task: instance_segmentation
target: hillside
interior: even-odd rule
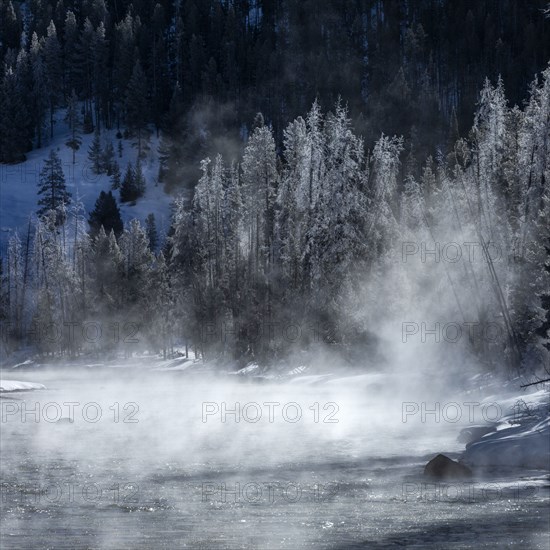
[[[72,162],[72,150],[65,144],[71,135],[65,119],[66,109],[59,109],[56,113],[53,139],[43,147],[29,152],[26,161],[14,165],[0,164],[0,249],[3,255],[10,237],[16,230],[22,238],[26,234],[29,216],[34,217],[37,209],[39,174],[51,149],[56,149],[62,162],[68,191],[71,193],[73,201],[81,201],[87,214],[91,211],[101,191],[108,191],[111,187],[110,177],[105,174],[94,174],[92,162],[88,159],[88,151],[95,134],[81,134],[82,143],[75,156],[75,163]],[[157,151],[159,140],[153,132],[148,142],[149,149],[141,164],[146,181],[146,190],[144,196],[135,203],[120,203],[119,192],[114,191],[124,224],[135,218],[143,222],[149,213],[154,213],[159,235],[164,235],[168,229],[170,221],[170,203],[172,199],[164,190],[163,185],[158,183],[159,160]],[[128,163],[135,164],[137,155],[133,139],[116,139],[117,129],[104,130],[100,133],[103,146],[110,141],[114,144],[116,160],[123,175]],[[118,141],[122,143],[122,156],[118,156]]]

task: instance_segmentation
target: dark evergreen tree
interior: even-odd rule
[[[146,188],[146,181],[143,172],[140,158],[138,157],[135,168],[135,185],[136,199],[144,195]]]
[[[119,166],[117,162],[115,161],[112,166],[111,183],[111,188],[112,190],[116,190],[120,188],[121,184],[121,175]]]
[[[115,106],[117,113],[117,124],[120,124],[120,120],[124,113],[124,101],[128,86],[136,60],[136,35],[139,29],[139,17],[137,22],[133,17],[131,9],[125,15],[116,25],[114,31],[115,44],[114,53],[114,65],[117,69],[113,75],[113,81],[116,101]]]
[[[79,34],[79,40],[76,50],[81,93],[84,100],[85,118],[84,118],[86,126],[89,120],[92,127],[94,127],[93,110],[92,102],[93,96],[94,53],[95,31],[89,18],[86,18],[82,29]]]
[[[50,114],[50,138],[53,138],[54,118],[55,110],[59,104],[62,97],[62,88],[63,84],[62,75],[62,64],[61,47],[58,40],[55,24],[52,19],[47,30],[47,35],[43,44],[43,52],[46,83]]]
[[[22,21],[21,14],[14,7],[12,0],[7,0],[9,1],[0,3],[0,35],[2,39],[0,47],[0,56],[3,57],[4,53],[10,48],[15,50],[19,50],[22,30]]]
[[[96,126],[96,130],[94,135],[94,139],[88,149],[88,158],[92,165],[95,174],[100,174],[104,172],[103,159],[103,153],[101,145],[101,139],[98,126]]]
[[[42,142],[45,116],[48,105],[48,97],[46,73],[43,57],[43,46],[44,40],[39,40],[37,34],[33,33],[31,40],[30,53],[30,60],[32,72],[32,115],[35,126],[35,133],[37,140],[36,146],[41,148]]]
[[[66,216],[64,209],[71,201],[70,193],[66,189],[65,178],[61,161],[56,151],[52,149],[47,160],[44,162],[44,166],[41,171],[40,176],[38,192],[39,198],[38,202],[39,208],[37,212],[39,216],[45,216],[53,211],[55,214],[55,224],[60,225],[64,223]]]
[[[77,97],[74,88],[70,97],[69,97],[66,116],[66,120],[68,124],[71,135],[69,139],[65,143],[72,151],[72,161],[75,165],[75,157],[76,153],[80,148],[82,141],[79,132],[79,115]]]
[[[90,134],[94,132],[94,130],[95,126],[94,126],[92,113],[88,110],[85,110],[83,116],[83,133],[86,134]]]
[[[129,128],[135,133],[137,140],[138,157],[142,157],[144,143],[146,126],[148,121],[148,113],[147,84],[145,75],[141,67],[139,60],[137,60],[134,67],[128,86],[126,93],[126,121]]]
[[[116,201],[111,191],[105,192],[101,191],[99,196],[95,204],[94,210],[90,213],[88,221],[90,228],[90,235],[93,239],[98,233],[102,226],[107,234],[112,230],[117,238],[120,236],[123,230],[123,224]]]
[[[115,153],[113,145],[110,140],[106,145],[102,152],[101,159],[101,164],[103,173],[104,171],[110,177],[113,173],[115,163],[116,165],[115,158]]]
[[[99,126],[102,120],[106,127],[110,127],[111,123],[110,116],[110,106],[111,94],[108,68],[107,67],[109,53],[105,27],[103,21],[101,21],[94,33],[92,43],[92,56],[93,62],[92,71],[92,89],[94,101],[95,119],[95,123]]]
[[[27,149],[27,129],[28,125],[27,114],[23,101],[22,89],[18,81],[15,72],[10,66],[6,71],[0,85],[0,161],[9,163],[18,162],[25,160],[25,153]]]
[[[72,10],[67,10],[64,23],[64,43],[63,50],[64,54],[63,58],[64,88],[66,97],[74,90],[77,96],[76,91],[80,91],[79,83],[79,58],[77,49],[79,37],[79,32],[75,14]]]
[[[120,202],[124,203],[125,202],[134,201],[137,197],[135,180],[136,182],[136,177],[134,169],[129,162],[120,188]]]

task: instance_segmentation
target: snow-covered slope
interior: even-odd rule
[[[64,120],[65,110],[61,110],[57,112],[53,140],[42,147],[29,152],[25,162],[13,165],[0,164],[0,244],[3,249],[13,231],[18,230],[21,236],[26,233],[29,216],[37,210],[37,193],[40,171],[51,149],[56,149],[62,162],[68,190],[72,194],[72,199],[81,201],[87,213],[91,212],[101,190],[108,191],[111,185],[110,177],[104,174],[98,175],[93,172],[91,163],[88,159],[88,150],[94,138],[94,134],[81,134],[82,144],[75,157],[75,165],[72,161],[72,150],[64,144],[69,138],[69,130]],[[142,168],[147,184],[145,195],[134,206],[119,203],[122,218],[125,223],[134,218],[143,222],[149,213],[154,213],[159,234],[165,234],[169,225],[169,206],[172,198],[164,192],[162,184],[158,184],[158,139],[153,132],[150,140],[147,158],[142,161]],[[119,165],[122,177],[129,162],[135,164],[138,153],[131,140],[121,139],[123,146],[122,157],[119,157],[118,146],[117,129],[101,131],[102,146],[111,141],[115,150],[115,160]],[[117,203],[120,195],[115,191]]]

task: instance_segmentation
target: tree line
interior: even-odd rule
[[[305,116],[294,119],[283,131],[283,149],[279,154],[273,128],[258,114],[239,163],[220,155],[202,160],[199,179],[191,203],[185,194],[174,202],[172,225],[160,251],[154,223],[144,228],[136,219],[126,226],[107,224],[100,212],[116,210],[116,202],[104,192],[87,232],[82,208],[75,202],[42,212],[23,238],[13,236],[2,269],[2,299],[15,346],[26,343],[29,325],[89,321],[132,322],[140,326],[143,347],[168,354],[175,343],[187,343],[204,359],[269,362],[324,345],[348,355],[377,336],[381,320],[432,308],[464,323],[496,321],[503,327],[502,341],[468,341],[469,350],[493,368],[529,369],[533,365],[548,364],[550,313],[550,193],[550,71],[549,67],[531,83],[529,96],[523,108],[509,106],[501,79],[484,82],[469,136],[456,139],[452,148],[427,159],[418,176],[407,139],[382,134],[371,149],[355,132],[346,106],[339,101],[327,114],[316,101]],[[478,243],[480,261],[439,262],[430,269],[402,261],[403,243],[427,243],[431,251],[438,243]],[[40,341],[43,352],[77,354],[92,348],[106,353],[114,348],[101,343]],[[498,262],[488,250],[493,246],[504,252]],[[294,338],[288,327],[301,327],[301,338]],[[430,304],[420,306],[428,288]]]
[[[371,149],[381,132],[404,136],[417,163],[417,171],[436,147],[451,148],[459,135],[466,135],[485,75],[494,80],[501,74],[512,104],[523,101],[533,74],[541,71],[550,55],[545,0],[534,0],[521,5],[512,0],[449,1],[345,0],[319,2],[315,0],[136,0],[0,0],[0,57],[2,61],[0,84],[0,162],[20,162],[31,149],[47,145],[53,135],[56,109],[78,101],[83,132],[91,133],[104,127],[126,129],[136,138],[140,149],[146,145],[150,125],[162,133],[161,174],[168,189],[193,188],[200,175],[199,160],[207,156],[234,153],[246,141],[256,113],[260,111],[273,129],[278,151],[282,150],[286,125],[308,109],[317,97],[324,110],[333,106],[340,95],[349,108],[356,129]]]

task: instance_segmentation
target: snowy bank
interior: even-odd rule
[[[511,397],[499,402],[502,410],[512,411],[493,426],[494,431],[485,434],[468,444],[461,460],[470,466],[481,467],[504,467],[541,469],[550,470],[550,412],[547,390],[541,390],[530,394]],[[494,400],[495,396],[491,396],[490,400]]]
[[[0,392],[9,392],[24,391],[33,390],[46,389],[44,385],[38,383],[18,381],[14,380],[0,380]]]
[[[485,436],[468,446],[463,456],[463,461],[467,464],[479,467],[499,466],[512,467],[542,469],[550,470],[550,417],[529,426],[522,425],[503,429]]]

